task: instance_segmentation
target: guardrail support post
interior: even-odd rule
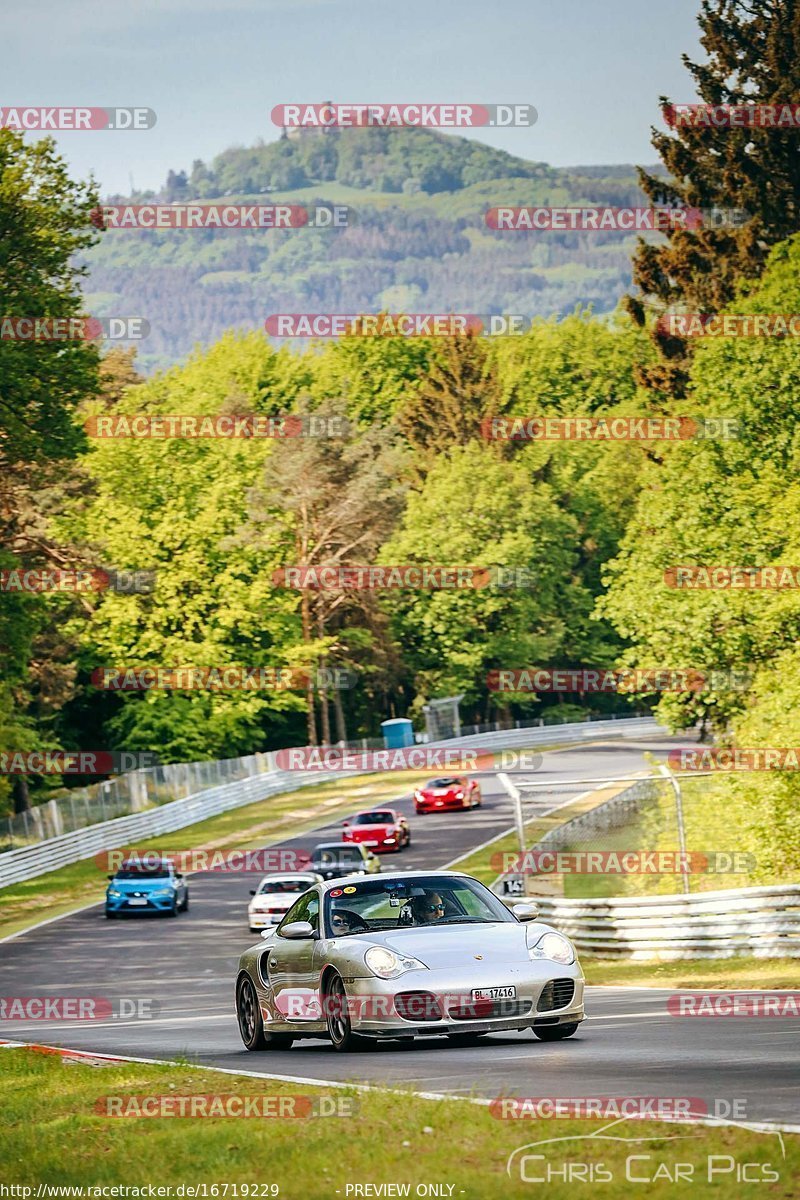
[[[522,797],[520,792],[510,779],[506,773],[500,772],[497,777],[499,781],[513,801],[515,810],[515,822],[518,841],[521,854],[524,854],[526,849],[522,803]]]
[[[660,764],[659,769],[661,773],[668,781],[675,792],[679,847],[681,859],[681,870],[682,886],[684,894],[690,894],[690,889],[686,856],[686,847],[685,830],[681,788],[676,778],[665,764]]]

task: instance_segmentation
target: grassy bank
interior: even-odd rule
[[[691,893],[793,882],[798,882],[797,872],[776,869],[762,861],[759,831],[752,811],[741,797],[730,789],[731,778],[694,778],[684,773],[681,780],[686,849],[696,867],[688,874]],[[641,850],[677,853],[680,847],[675,797],[671,788],[664,784],[656,796],[620,827],[577,837],[564,848],[568,850]],[[682,890],[679,873],[596,874],[564,876],[564,892],[567,897],[585,898],[630,895],[670,894]]]
[[[800,989],[800,958],[756,958],[747,954],[719,960],[693,960],[663,963],[653,962],[634,962],[581,955],[581,963],[588,983],[593,985],[680,988],[756,989],[769,988]]]
[[[591,810],[611,798],[624,788],[627,784],[615,784],[579,797],[548,816],[541,816],[525,825],[526,845],[533,846],[547,833],[573,818]],[[515,855],[520,851],[516,833],[512,832],[469,854],[450,864],[452,869],[467,872],[488,885],[492,883],[501,872],[502,855]]]
[[[419,1184],[442,1186],[437,1194],[474,1200],[501,1195],[510,1199],[531,1195],[531,1182],[521,1179],[519,1153],[508,1176],[507,1157],[528,1144],[560,1137],[571,1141],[531,1148],[547,1160],[526,1163],[528,1175],[550,1168],[564,1172],[564,1162],[602,1164],[614,1181],[603,1183],[602,1194],[612,1200],[630,1193],[625,1160],[632,1154],[649,1156],[636,1162],[636,1175],[661,1175],[646,1191],[655,1200],[749,1194],[790,1197],[800,1170],[800,1138],[785,1134],[785,1159],[778,1136],[734,1127],[703,1127],[628,1120],[608,1131],[619,1139],[648,1138],[647,1142],[585,1140],[607,1122],[582,1120],[500,1120],[486,1107],[453,1100],[436,1101],[388,1094],[326,1089],[216,1073],[180,1065],[114,1064],[94,1067],[31,1051],[0,1049],[0,1097],[7,1136],[0,1141],[0,1176],[7,1185],[36,1187],[40,1184],[81,1186],[214,1185],[229,1185],[250,1185],[249,1197],[279,1195],[282,1200],[328,1200],[365,1193],[352,1191],[356,1185],[409,1184],[411,1196]],[[134,1097],[166,1095],[175,1103],[177,1097],[214,1094],[283,1098],[283,1105],[300,1108],[299,1096],[359,1108],[356,1116],[230,1118],[106,1117],[107,1096],[125,1111]],[[735,1161],[759,1164],[751,1172],[775,1172],[779,1178],[767,1188],[737,1186],[731,1170],[707,1183],[709,1155],[731,1155]],[[573,1199],[576,1186],[560,1178],[548,1185],[551,1200]],[[677,1184],[665,1177],[679,1161],[694,1167],[692,1180]]]

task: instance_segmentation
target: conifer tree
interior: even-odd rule
[[[672,117],[673,128],[653,131],[652,141],[667,172],[663,175],[639,170],[640,184],[652,203],[747,214],[736,222],[671,230],[660,244],[641,242],[635,256],[633,278],[642,296],[628,297],[627,305],[635,319],[644,324],[646,309],[679,306],[698,312],[715,313],[732,300],[741,281],[760,277],[770,246],[800,230],[800,131],[797,127],[682,125]],[[708,61],[700,64],[682,56],[703,105],[795,105],[800,95],[800,0],[703,0],[698,20]],[[658,335],[661,362],[641,372],[642,381],[681,396],[686,382],[688,347],[680,339]],[[661,97],[667,123],[675,110],[668,98]]]

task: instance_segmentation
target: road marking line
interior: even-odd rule
[[[622,1014],[609,1014],[592,1017],[588,1016],[584,1019],[593,1021],[631,1019],[649,1019],[653,1017],[670,1016],[667,1010],[656,1010],[652,1012],[642,1012]]]
[[[103,1029],[132,1027],[141,1028],[143,1018],[131,1021],[111,1021],[97,1022],[91,1021],[77,1022],[69,1025],[53,1022],[36,1022],[36,1027],[44,1030],[65,1030],[86,1029],[90,1027],[94,1029]],[[185,1024],[202,1021],[212,1022],[225,1020],[235,1023],[235,1015],[229,1014],[223,1014],[213,1015],[205,1014],[198,1016],[147,1019],[146,1023],[148,1028],[160,1025],[181,1023]],[[9,1021],[0,1023],[7,1026]],[[32,1025],[33,1021],[27,1024]]]

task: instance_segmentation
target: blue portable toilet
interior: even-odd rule
[[[409,747],[414,745],[413,725],[411,720],[404,718],[385,720],[381,724],[385,747],[391,749]]]

